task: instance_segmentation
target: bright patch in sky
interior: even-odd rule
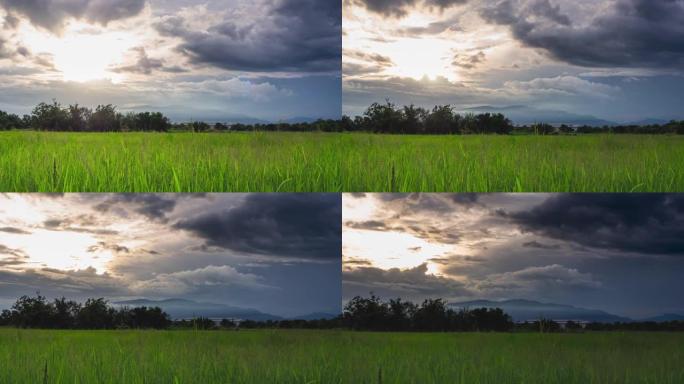
[[[343,233],[344,257],[354,259],[367,260],[371,262],[373,266],[384,269],[398,268],[403,269],[413,268],[427,262],[429,272],[435,274],[438,270],[437,265],[429,260],[438,257],[449,251],[451,247],[445,245],[432,243],[407,233],[352,230],[345,230]]]
[[[64,81],[71,81],[82,82],[108,79],[118,83],[122,80],[122,76],[111,71],[112,68],[123,63],[127,52],[141,43],[135,34],[122,31],[100,31],[86,29],[88,25],[75,22],[68,26],[63,36],[58,36],[44,32],[34,30],[26,34],[26,41],[34,50],[52,56],[55,68],[60,72]]]

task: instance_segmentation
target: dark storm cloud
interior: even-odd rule
[[[618,0],[607,12],[598,14],[586,24],[574,25],[571,19],[563,13],[558,5],[552,5],[549,0],[533,1],[524,6],[508,0],[503,0],[491,7],[483,9],[481,13],[485,20],[502,25],[509,25],[514,37],[527,46],[544,49],[555,58],[571,64],[592,67],[652,67],[681,69],[684,62],[684,0]]]
[[[24,16],[34,25],[56,33],[60,33],[68,19],[82,19],[89,22],[105,25],[112,21],[128,18],[138,15],[145,8],[146,0],[0,0],[0,7],[11,13],[16,13]]]
[[[341,251],[341,199],[339,194],[254,194],[248,196],[241,206],[225,211],[206,214],[181,220],[175,224],[176,228],[186,230],[205,240],[208,246],[215,246],[235,251],[267,255],[311,259],[339,259]]]
[[[467,3],[469,0],[350,0],[354,4],[360,4],[370,11],[389,17],[401,17],[406,16],[410,8],[421,6],[432,8],[436,8],[442,10],[453,6]]]
[[[555,195],[528,211],[502,214],[512,219],[524,230],[557,239],[569,241],[588,247],[610,249],[626,252],[632,252],[645,254],[684,255],[684,195],[670,194],[562,194]]]
[[[177,48],[196,64],[207,64],[230,70],[243,70],[257,72],[283,71],[290,72],[339,72],[341,68],[341,8],[339,0],[276,0],[271,3],[263,16],[256,17],[253,23],[238,24],[233,20],[229,19],[210,27],[205,31],[195,31],[188,28],[184,20],[177,16],[167,17],[155,26],[162,35],[177,37],[183,41]]]

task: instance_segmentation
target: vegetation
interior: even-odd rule
[[[103,298],[89,299],[83,304],[62,297],[50,302],[43,296],[37,293],[36,297],[23,296],[16,301],[10,310],[3,310],[0,314],[0,326],[12,326],[22,328],[62,329],[120,329],[124,328],[147,329],[166,329],[172,324],[169,316],[158,307],[114,308]]]
[[[410,136],[365,134],[255,133],[212,134],[178,133],[159,134],[149,133],[90,133],[0,132],[0,191],[7,192],[350,192],[676,192],[684,190],[684,137],[616,135],[556,136]]]
[[[29,129],[44,131],[83,132],[159,132],[180,131],[203,132],[285,131],[294,132],[359,132],[389,134],[432,135],[446,135],[493,134],[502,135],[517,134],[556,135],[604,133],[621,134],[684,134],[684,121],[672,121],[666,124],[609,126],[597,127],[586,126],[572,127],[567,125],[555,126],[542,122],[528,126],[516,126],[502,113],[458,114],[451,105],[436,106],[431,110],[412,105],[399,107],[389,101],[384,104],[374,103],[360,116],[353,118],[344,115],[340,120],[320,120],[313,122],[289,123],[284,122],[250,124],[217,122],[212,124],[201,121],[182,123],[173,123],[160,112],[120,113],[114,105],[98,105],[94,110],[77,105],[64,106],[53,99],[52,103],[41,103],[34,108],[31,114],[22,117],[0,111],[0,130]]]
[[[512,122],[501,113],[460,114],[450,105],[435,106],[431,111],[414,105],[399,107],[388,101],[384,104],[374,103],[363,114],[352,119],[346,116],[342,118],[341,131],[401,134],[464,135],[471,134],[497,134],[501,135],[516,134],[557,135],[602,133],[623,134],[684,134],[684,121],[672,121],[666,124],[638,125],[623,125],[596,127],[585,126],[573,127],[566,125],[554,126],[545,122],[541,122],[527,126],[514,126]]]
[[[385,333],[334,331],[266,330],[229,332],[187,331],[74,331],[0,329],[0,382],[24,384],[33,383],[308,383],[433,383],[628,384],[656,383],[671,384],[684,382],[683,350],[684,334],[632,333],[552,334],[517,333]]]
[[[473,309],[463,309],[456,311],[448,307],[446,302],[441,299],[427,299],[420,305],[400,299],[395,299],[384,302],[377,296],[372,295],[368,298],[355,297],[346,304],[343,316],[343,322],[345,326],[353,330],[374,331],[416,331],[439,332],[493,331],[502,332],[513,330],[513,320],[500,309],[489,309],[485,308]]]

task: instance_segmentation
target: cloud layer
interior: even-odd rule
[[[316,312],[333,312],[339,311],[341,255],[340,225],[341,207],[339,195],[259,194],[79,194],[53,195],[11,194],[0,197],[0,301],[4,302],[39,291],[50,297],[65,296],[81,299],[89,297],[105,297],[112,300],[136,298],[180,298],[259,309],[268,313],[290,316]],[[315,289],[317,294],[306,294]]]
[[[641,317],[684,310],[684,303],[676,293],[684,288],[678,274],[684,271],[683,214],[681,197],[674,194],[379,194],[345,194],[343,205],[343,294],[345,299],[373,292],[387,298],[399,297],[416,301],[438,297],[454,302],[479,299],[527,299],[601,309],[628,316]]]

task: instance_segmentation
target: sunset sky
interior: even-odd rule
[[[179,298],[258,309],[267,313],[284,316],[295,316],[315,312],[337,313],[340,306],[341,239],[340,228],[341,202],[338,194],[220,194],[198,195],[166,194],[77,194],[57,195],[11,194],[0,196],[0,307],[7,307],[20,295],[33,295],[37,291],[50,298],[64,296],[71,298],[103,297],[113,300],[140,298],[162,299]]]
[[[507,107],[505,111],[515,119],[526,120],[542,117],[571,120],[589,117],[619,122],[637,121],[650,118],[659,119],[684,118],[680,100],[684,97],[684,27],[684,0],[584,0],[572,1],[550,0],[344,0],[343,13],[344,114],[357,115],[372,102],[382,102],[387,98],[399,104],[413,104],[430,107],[449,103],[461,111],[480,106]]]
[[[42,1],[0,0],[0,110],[21,114],[28,113],[35,104],[55,98],[65,103],[79,103],[83,105],[116,104],[123,110],[152,110],[165,112],[176,120],[254,118],[269,120],[326,117],[340,118],[341,16],[339,2],[334,0],[259,0],[255,1],[127,0],[46,0]]]
[[[631,194],[611,195],[484,194],[480,195],[430,194],[345,194],[343,198],[343,295],[346,300],[356,295],[367,296],[371,291],[386,299],[399,297],[416,301],[426,298],[443,298],[453,302],[481,299],[497,300],[526,299],[600,309],[619,315],[640,318],[668,313],[684,313],[684,303],[682,299],[684,267],[684,196]]]

